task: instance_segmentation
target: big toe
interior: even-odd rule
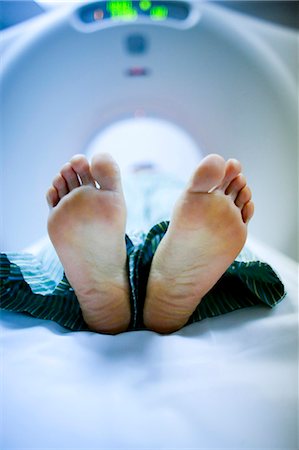
[[[219,186],[222,182],[225,174],[225,160],[219,155],[215,154],[211,154],[203,159],[193,175],[190,181],[188,189],[191,192],[200,192],[204,193],[211,192],[215,188]]]
[[[80,154],[72,157],[70,161],[70,165],[73,170],[75,174],[79,175],[81,182],[83,185],[87,185],[94,186],[94,181],[91,174],[90,170],[90,166],[85,156]]]
[[[115,161],[110,154],[106,153],[100,153],[95,155],[92,159],[91,166],[91,172],[93,177],[97,182],[102,190],[117,191],[122,191],[121,180],[119,167]]]

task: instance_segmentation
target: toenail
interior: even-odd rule
[[[208,193],[212,193],[214,191],[219,187],[217,185],[213,187],[208,191]]]

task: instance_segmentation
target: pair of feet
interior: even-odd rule
[[[144,312],[144,323],[147,328],[162,333],[172,332],[184,326],[202,298],[215,284],[233,261],[244,245],[247,234],[247,224],[253,215],[254,209],[250,190],[242,173],[240,163],[233,159],[226,161],[219,155],[210,155],[202,160],[175,206],[168,229],[154,256],[148,281]],[[92,331],[114,334],[127,330],[130,322],[129,286],[126,265],[127,258],[125,241],[126,209],[119,169],[115,161],[107,154],[97,154],[89,165],[85,157],[80,155],[74,157],[64,166],[47,193],[47,199],[50,209],[48,224],[48,232],[70,283],[76,294],[85,320]]]

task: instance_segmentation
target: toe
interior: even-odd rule
[[[251,200],[244,205],[244,206],[241,212],[242,214],[242,218],[244,223],[247,224],[253,216],[254,214],[254,204]]]
[[[71,159],[70,164],[72,168],[79,177],[83,185],[90,185],[95,186],[94,180],[91,174],[90,170],[90,166],[88,161],[85,156],[81,155],[76,155]]]
[[[59,199],[61,199],[70,192],[69,191],[67,184],[65,180],[61,174],[59,174],[54,178],[53,183],[54,188],[56,188],[58,195]]]
[[[210,192],[221,184],[225,173],[225,161],[220,155],[212,154],[203,159],[193,175],[190,181],[188,188],[189,192],[201,192],[203,193]]]
[[[221,186],[219,187],[225,192],[227,188],[234,179],[240,174],[242,169],[241,164],[238,160],[234,159],[230,159],[226,162],[225,169],[225,175]]]
[[[230,195],[232,197],[233,201],[235,201],[239,193],[246,185],[246,179],[243,174],[239,174],[236,178],[233,179],[226,189],[225,192],[226,195]]]
[[[235,202],[236,206],[242,209],[245,204],[250,201],[252,196],[250,188],[247,185],[240,190],[236,198]]]
[[[69,163],[68,163],[62,168],[61,173],[67,184],[69,191],[71,191],[76,188],[80,186],[80,182],[76,173],[73,169],[71,164]]]
[[[97,182],[103,190],[120,191],[122,190],[121,183],[120,172],[119,168],[117,164],[110,154],[103,153],[99,153],[94,156],[91,163],[91,172],[93,177]]]
[[[50,207],[54,207],[58,204],[59,200],[58,192],[54,186],[51,186],[48,191],[46,195],[47,202]]]

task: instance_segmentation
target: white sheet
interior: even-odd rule
[[[279,253],[253,242],[252,246],[255,253],[265,257],[280,274],[288,292],[286,299],[273,310],[262,307],[245,309],[194,324],[170,336],[162,336],[147,331],[126,333],[116,336],[108,336],[87,332],[69,332],[54,323],[1,311],[2,384],[1,389],[1,411],[3,415],[0,446],[2,450],[39,449],[186,449],[218,448],[241,449],[297,449],[297,406],[298,396],[297,339],[298,265]]]

